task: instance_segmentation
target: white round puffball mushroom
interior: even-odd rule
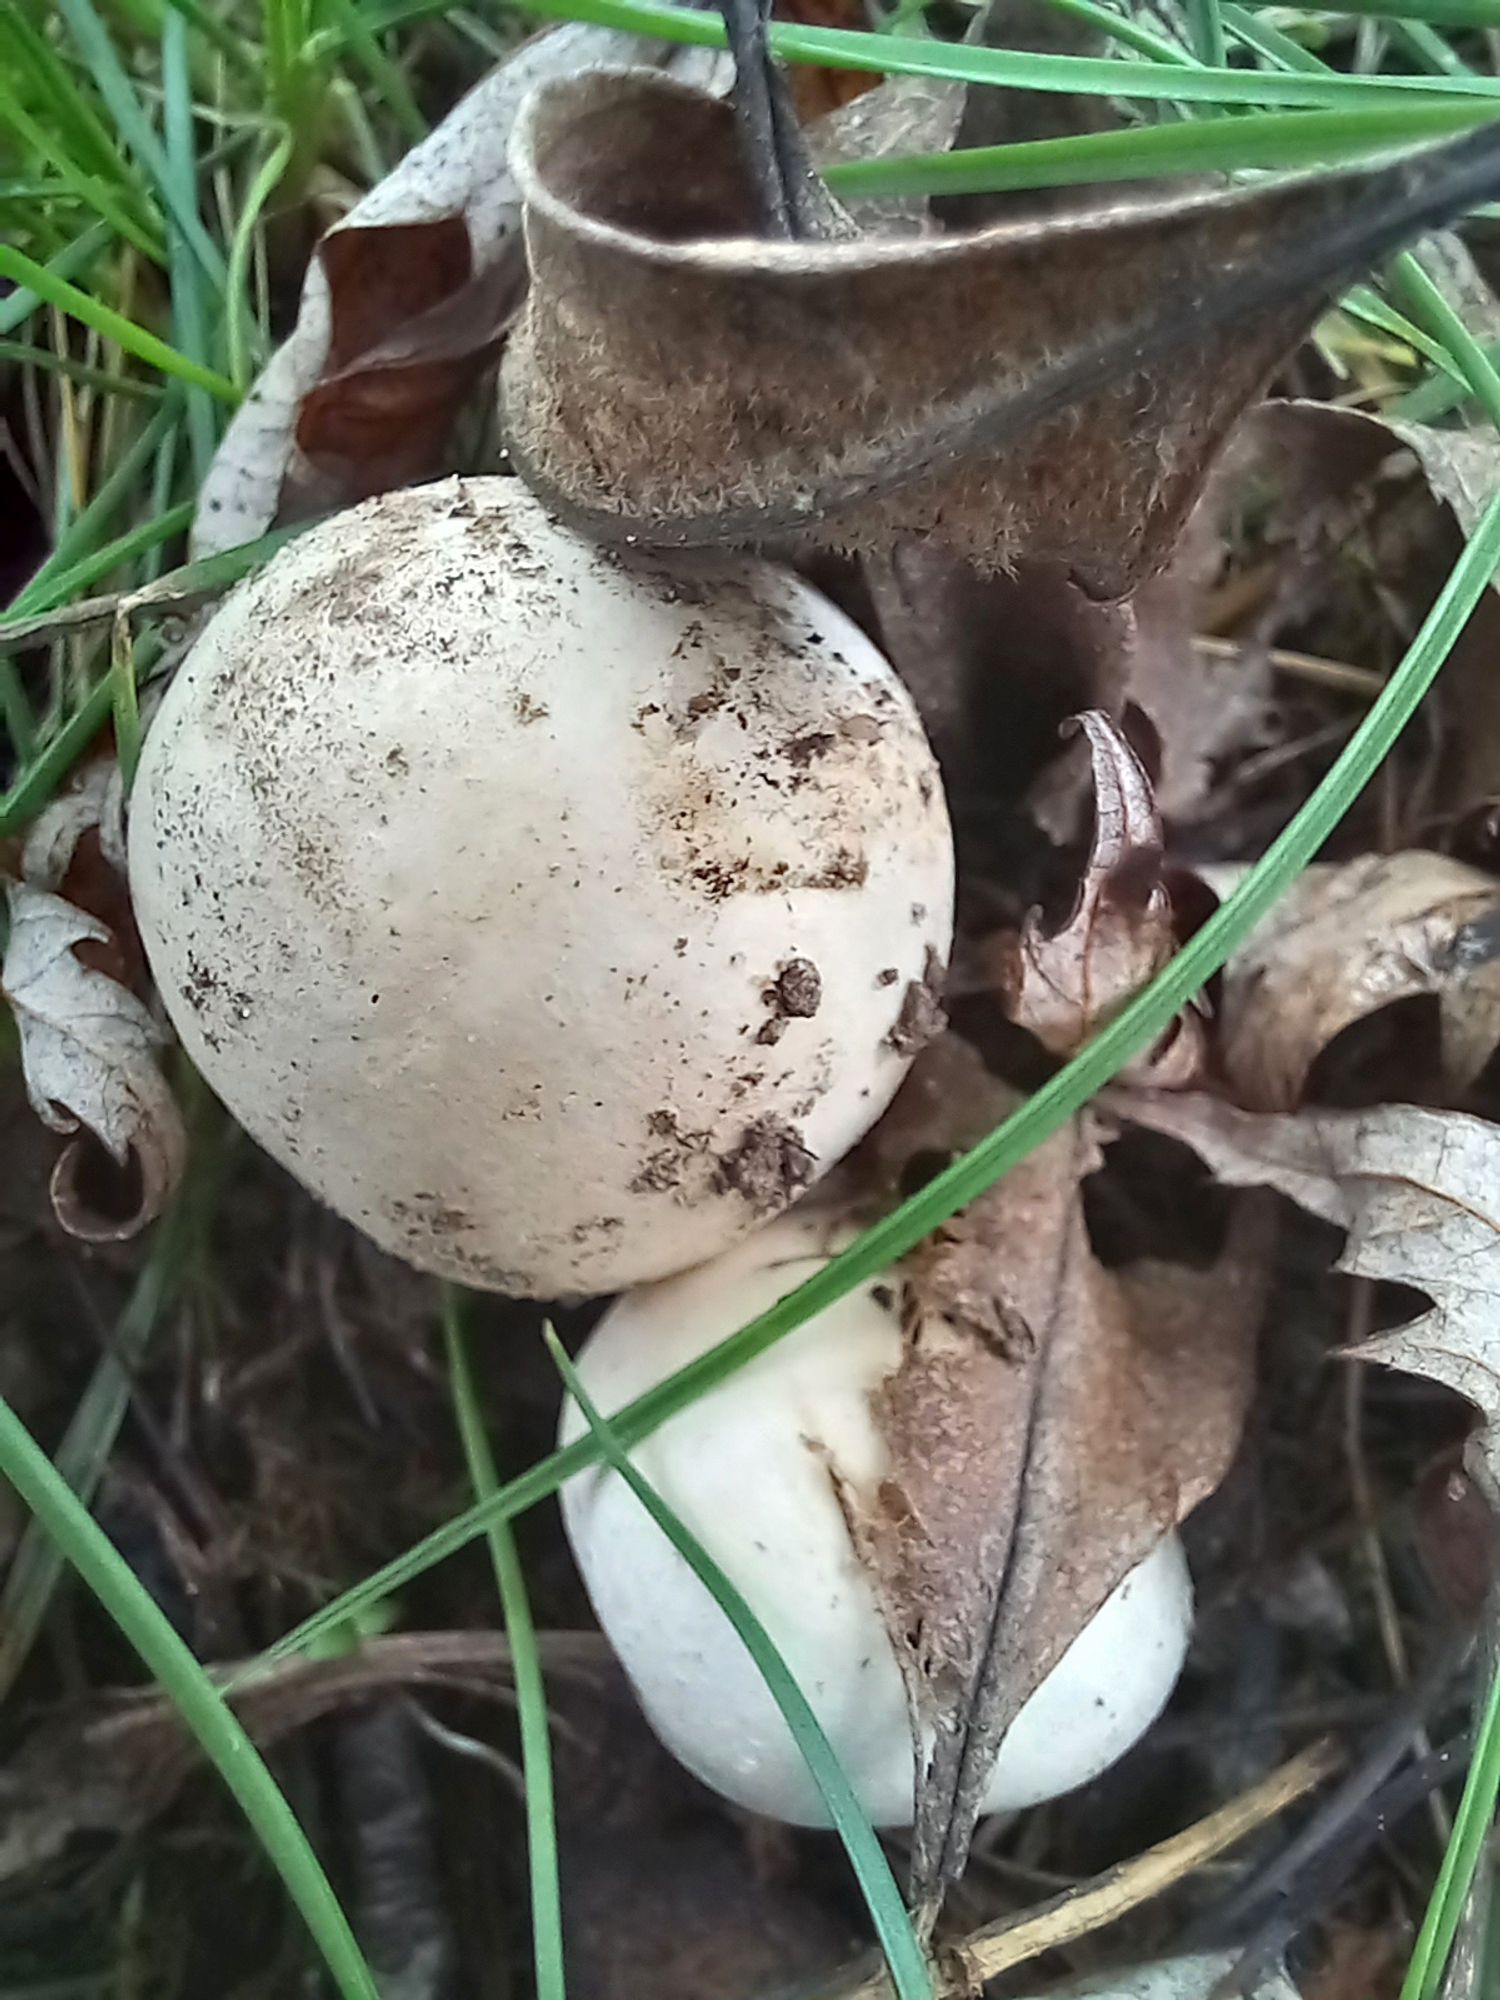
[[[311,1189],[387,1249],[441,1275],[518,1295],[552,1296],[610,1290],[702,1262],[780,1209],[850,1148],[886,1106],[931,1022],[952,922],[952,844],[938,772],[910,699],[884,658],[845,616],[791,572],[735,555],[656,559],[599,548],[557,524],[518,481],[490,478],[391,493],[313,527],[225,601],[169,688],[148,738],[132,800],[129,857],[137,917],[155,978],[186,1050],[244,1127]]]
[[[869,1579],[853,1546],[831,1477],[872,1496],[888,1464],[869,1396],[901,1360],[902,1334],[890,1292],[879,1283],[862,1286],[769,1349],[635,1446],[633,1461],[743,1594],[786,1660],[874,1824],[910,1825],[915,1804],[912,1747],[902,1676]],[[823,1804],[771,1695],[727,1618],[616,1473],[596,1467],[572,1478],[561,1494],[568,1537],[600,1623],[662,1742],[702,1781],[741,1806],[795,1824],[827,1825]],[[984,1799],[985,1812],[1026,1807],[1088,1782],[1124,1755],[1161,1711],[1185,1660],[1193,1603],[1181,1541],[1170,1533],[1118,1586],[1027,1702],[1004,1741]],[[602,1413],[611,1414],[770,1306],[828,1261],[828,1231],[814,1216],[792,1214],[704,1267],[626,1295],[602,1319],[579,1356],[580,1378]],[[561,1423],[565,1443],[587,1429],[571,1400]]]

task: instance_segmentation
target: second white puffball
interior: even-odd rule
[[[915,1804],[912,1745],[901,1671],[835,1492],[833,1470],[846,1485],[871,1497],[889,1465],[869,1397],[902,1358],[893,1292],[879,1283],[858,1288],[658,1429],[634,1450],[635,1464],[748,1600],[802,1688],[873,1823],[910,1825]],[[826,1826],[823,1803],[771,1695],[731,1624],[624,1483],[607,1469],[592,1469],[563,1488],[566,1529],[598,1617],[659,1737],[690,1771],[734,1803],[787,1822]],[[1179,1538],[1169,1534],[1116,1589],[1025,1705],[1004,1744],[984,1800],[987,1812],[1030,1806],[1092,1780],[1128,1750],[1160,1712],[1183,1665],[1192,1614],[1191,1587]],[[629,1293],[606,1314],[579,1357],[581,1380],[608,1416],[772,1305],[826,1262],[833,1246],[819,1221],[794,1214],[697,1270]],[[561,1433],[570,1442],[587,1428],[569,1401]]]

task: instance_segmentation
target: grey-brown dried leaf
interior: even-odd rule
[[[1395,1017],[1382,1094],[1412,1102],[1434,1094],[1450,1101],[1464,1096],[1500,1045],[1500,881],[1436,852],[1408,851],[1307,869],[1225,968],[1219,1016],[1219,1060],[1233,1098],[1251,1111],[1290,1111],[1301,1103],[1315,1065],[1343,1031],[1395,1004],[1427,996],[1437,1003],[1436,1066],[1424,1075],[1411,1021]]]
[[[1092,594],[1119,597],[1164,561],[1229,428],[1321,307],[1345,266],[1459,199],[1447,176],[1494,171],[1487,151],[1434,150],[1390,166],[912,242],[756,242],[756,208],[728,107],[663,79],[637,73],[578,78],[536,92],[518,122],[511,161],[524,195],[533,291],[502,368],[504,428],[520,471],[559,512],[599,534],[674,546],[799,535],[871,553],[938,529],[955,553],[994,570],[1024,552],[1068,564]]]
[[[1153,978],[1177,949],[1172,901],[1163,873],[1163,830],[1149,776],[1120,729],[1104,713],[1090,710],[1077,719],[1089,750],[1094,806],[1092,840],[1073,907],[1064,924],[1049,931],[1039,910],[1030,911],[1018,934],[1003,934],[989,946],[988,963],[1002,1005],[1011,1018],[1034,1034],[1053,1054],[1070,1057]],[[1202,1068],[1202,1018],[1190,1012],[1131,1068],[1133,1076],[1169,1087],[1185,1083]]]
[[[91,1241],[113,1240],[133,1234],[158,1213],[182,1171],[186,1150],[181,1118],[156,1060],[168,1037],[141,1001],[114,978],[88,967],[79,956],[80,946],[110,944],[110,933],[102,924],[65,901],[23,882],[6,885],[11,930],[0,972],[0,991],[11,1006],[19,1033],[23,1071],[33,1107],[46,1126],[72,1139],[54,1169],[50,1188],[57,1216],[69,1233]],[[90,1133],[123,1173],[134,1163],[140,1176],[137,1197],[123,1216],[98,1212],[87,1196],[79,1133]]]
[[[846,162],[905,153],[947,151],[953,143],[965,107],[966,86],[941,79],[915,76],[890,78],[809,125],[806,137],[812,162],[821,171]],[[927,197],[892,197],[860,204],[859,222],[864,230],[877,234],[924,234],[934,228]]]
[[[133,930],[125,881],[120,770],[112,757],[92,758],[34,822],[21,855],[21,879],[4,883],[11,925],[0,972],[0,995],[9,1003],[18,1028],[23,1075],[31,1105],[46,1127],[70,1139],[54,1165],[49,1186],[54,1210],[69,1233],[89,1242],[130,1237],[156,1216],[180,1177],[186,1157],[186,1130],[157,1058],[169,1037],[131,985],[144,966]],[[92,1145],[101,1146],[117,1171],[102,1203]]]
[[[1120,1088],[1106,1094],[1108,1111],[1187,1143],[1227,1185],[1269,1187],[1348,1232],[1337,1268],[1347,1274],[1414,1287],[1431,1299],[1430,1309],[1350,1350],[1361,1360],[1377,1362],[1442,1383],[1475,1405],[1484,1422],[1480,1448],[1491,1492],[1500,1491],[1500,1127],[1466,1114],[1400,1105],[1346,1112],[1249,1113],[1203,1095],[1166,1095]]]
[[[933,1237],[900,1269],[905,1358],[874,1401],[891,1462],[872,1518],[850,1507],[852,1528],[870,1570],[907,1687],[915,1740],[933,1747],[918,1780],[913,1865],[914,1895],[930,1907],[962,1870],[985,1784],[1006,1731],[1029,1696],[1118,1583],[1220,1479],[1237,1442],[1248,1394],[1265,1259],[1252,1211],[1244,1210],[1212,1280],[1233,1309],[1215,1311],[1207,1341],[1198,1273],[1179,1292],[1155,1265],[1126,1276],[1105,1270],[1091,1251],[1080,1186],[1098,1158],[1089,1128],[1075,1120]],[[912,1093],[866,1156],[868,1172],[898,1177],[901,1157],[960,1147],[997,1122],[1014,1100],[951,1035],[916,1064]]]

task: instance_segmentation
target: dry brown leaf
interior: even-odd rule
[[[388,457],[403,478],[430,461],[445,419],[483,362],[486,340],[520,282],[520,200],[505,158],[517,110],[537,82],[616,64],[663,62],[704,83],[727,70],[717,52],[669,48],[621,33],[569,22],[535,36],[490,74],[326,235],[305,279],[295,330],[273,356],[229,425],[200,494],[192,534],[192,553],[202,557],[256,538],[276,523],[285,500],[303,509],[339,497],[339,477],[353,483],[341,496],[372,490]],[[338,291],[346,272],[340,237],[352,232],[366,239],[353,252],[357,284],[348,288],[350,312],[341,312]],[[321,481],[297,463],[299,416],[308,397],[315,399],[302,449],[323,462]],[[362,301],[391,286],[372,323],[362,318]],[[410,443],[400,435],[409,412],[416,430]]]
[[[38,817],[22,853],[22,879],[5,883],[10,922],[0,985],[16,1019],[27,1095],[44,1124],[71,1139],[57,1160],[50,1183],[53,1206],[65,1230],[87,1241],[109,1241],[131,1236],[156,1215],[181,1174],[187,1145],[180,1115],[156,1060],[168,1037],[129,983],[139,964],[125,888],[120,774],[113,759],[98,758]],[[104,1148],[123,1178],[101,1206],[85,1133]]]
[[[1071,1056],[1147,983],[1176,951],[1172,904],[1163,872],[1163,832],[1149,776],[1119,728],[1098,710],[1077,718],[1088,745],[1093,780],[1094,822],[1091,844],[1073,909],[1061,927],[1048,932],[1040,910],[1030,911],[1018,935],[1004,934],[990,946],[989,965],[1005,1011],[1056,1055]],[[1140,1059],[1133,1074],[1167,1086],[1186,1082],[1202,1067],[1201,1018],[1192,1013],[1180,1019],[1175,1031]]]
[[[905,153],[946,151],[953,145],[967,97],[966,86],[941,79],[913,76],[889,78],[818,119],[805,134],[813,164],[821,171],[844,162]],[[928,197],[887,197],[860,204],[860,227],[872,234],[920,234],[934,228]]]
[[[929,1903],[962,1871],[984,1785],[1005,1733],[1026,1700],[1117,1584],[1220,1479],[1236,1444],[1252,1381],[1252,1350],[1265,1262],[1254,1209],[1245,1209],[1212,1275],[1140,1265],[1128,1276],[1105,1270],[1089,1247],[1079,1184],[1097,1161],[1090,1131],[1078,1120],[1031,1155],[899,1268],[907,1352],[875,1402],[892,1461],[875,1519],[852,1517],[904,1675],[917,1739],[934,1745],[919,1787],[913,1863],[914,1895]],[[894,1174],[902,1155],[964,1145],[994,1124],[1013,1100],[965,1045],[948,1036],[917,1063],[914,1090],[868,1156]],[[1214,1312],[1212,1341],[1204,1339],[1206,1285],[1233,1308]]]
[[[729,108],[699,93],[640,72],[577,78],[537,91],[518,121],[511,162],[524,194],[533,291],[501,370],[505,427],[520,470],[559,511],[598,533],[675,546],[803,533],[871,553],[938,528],[954,552],[993,570],[1023,552],[1069,565],[1094,595],[1121,596],[1165,559],[1228,429],[1349,268],[1458,198],[1450,174],[1492,172],[1491,149],[1467,141],[1384,167],[912,242],[754,242],[755,210]]]
[[[327,361],[319,379],[301,400],[294,429],[294,451],[282,484],[278,513],[282,517],[343,506],[441,469],[445,445],[464,400],[498,355],[500,341],[525,292],[525,268],[518,241],[479,272],[474,271],[468,229],[461,216],[431,221],[333,230],[318,247],[329,290],[330,337]]]
[[[1102,1100],[1108,1111],[1183,1141],[1228,1185],[1270,1187],[1348,1232],[1338,1269],[1351,1275],[1413,1287],[1427,1294],[1432,1307],[1404,1325],[1361,1342],[1353,1351],[1360,1360],[1382,1363],[1442,1383],[1467,1399],[1484,1418],[1482,1452],[1491,1491],[1500,1491],[1500,1242],[1500,1127],[1460,1113],[1395,1106],[1352,1112],[1248,1113],[1204,1095],[1166,1095],[1117,1087]]]
[[[1408,1021],[1394,1031],[1384,1095],[1411,1102],[1434,1094],[1452,1100],[1469,1090],[1500,1044],[1500,881],[1434,852],[1410,851],[1306,870],[1226,967],[1220,1009],[1220,1062],[1234,1100],[1251,1110],[1292,1110],[1302,1102],[1313,1067],[1341,1032],[1395,1003],[1431,995],[1439,1010],[1439,1055],[1433,1074],[1424,1074]]]

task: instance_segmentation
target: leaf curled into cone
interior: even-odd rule
[[[985,1785],[1002,1740],[1021,1707],[1118,1583],[1221,1478],[1237,1443],[1253,1375],[1252,1355],[1266,1265],[1262,1210],[1238,1210],[1220,1260],[1207,1271],[1143,1262],[1111,1272],[1094,1257],[1084,1220],[1081,1183],[1098,1161],[1089,1126],[1076,1120],[931,1239],[897,1271],[904,1333],[903,1361],[874,1401],[890,1464],[877,1492],[841,1496],[905,1677],[915,1740],[932,1748],[918,1775],[913,1894],[929,1906],[962,1870]],[[962,1147],[1004,1115],[1013,1097],[952,1034],[928,1049],[862,1159],[868,1185],[895,1187],[910,1162]]]
[[[519,117],[510,162],[525,199],[532,293],[501,370],[504,422],[519,469],[560,512],[599,534],[669,545],[747,541],[794,533],[870,553],[938,529],[955,553],[994,569],[1021,552],[1065,561],[1094,595],[1121,596],[1164,561],[1230,425],[1341,281],[1390,244],[1469,204],[1500,172],[1493,133],[1385,166],[941,237],[791,244],[754,241],[755,209],[727,106],[662,78],[635,72],[574,78],[536,91]]]

